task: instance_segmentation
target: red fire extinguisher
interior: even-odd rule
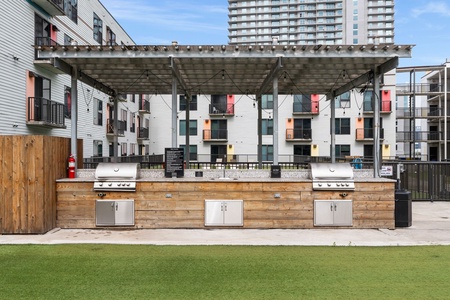
[[[75,170],[76,168],[75,159],[73,155],[70,155],[68,159],[68,178],[75,178]]]

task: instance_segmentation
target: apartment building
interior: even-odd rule
[[[247,1],[235,0],[229,0],[229,44],[271,44],[275,39],[279,44],[294,45],[346,45],[359,44],[394,43],[394,0],[251,0]]]
[[[397,85],[397,140],[400,154],[407,158],[435,161],[443,161],[448,160],[450,152],[449,149],[449,134],[450,124],[448,119],[449,115],[450,77],[449,71],[450,65],[450,61],[448,60],[441,65],[408,67],[398,68],[397,73],[410,73],[410,82]]]
[[[63,68],[52,60],[37,60],[34,45],[113,45],[117,44],[134,45],[132,39],[98,0],[83,1],[63,0],[23,0],[19,1],[1,1],[0,6],[0,76],[1,91],[0,98],[0,135],[45,135],[65,137],[71,137],[72,111],[71,113],[72,84],[71,77],[60,70]],[[98,156],[108,156],[112,154],[112,130],[111,126],[115,109],[110,100],[110,96],[104,92],[102,86],[83,81],[83,70],[78,70],[79,76],[77,81],[78,97],[77,121],[78,127],[78,138],[83,140],[83,157]],[[124,155],[149,153],[148,144],[149,103],[144,95],[127,95],[129,101],[120,103],[117,108],[120,122],[119,135],[119,153]]]

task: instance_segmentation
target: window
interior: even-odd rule
[[[130,143],[130,155],[136,155],[136,144],[134,143]]]
[[[73,40],[71,37],[66,34],[64,34],[64,45],[71,45]]]
[[[66,16],[74,22],[77,23],[77,14],[78,6],[77,4],[78,0],[64,0],[64,11]]]
[[[103,29],[103,22],[94,12],[93,21],[93,37],[95,41],[102,45],[102,41],[103,39],[102,35]]]
[[[189,160],[192,161],[197,161],[198,159],[198,154],[197,145],[190,145],[189,147],[190,153]],[[186,152],[186,145],[180,145],[180,147],[184,149],[184,157],[187,157]]]
[[[350,108],[350,92],[346,92],[340,95],[341,96],[336,97],[335,102],[335,107],[338,108]]]
[[[130,112],[130,121],[131,123],[130,128],[130,132],[134,133],[135,131],[136,126],[135,121],[136,123],[135,113],[131,112]]]
[[[339,157],[344,158],[346,156],[350,156],[350,145],[336,145],[335,148],[335,153],[336,157]]]
[[[262,134],[265,135],[273,135],[273,119],[263,119],[262,122]]]
[[[64,117],[71,119],[71,88],[67,86],[65,86],[64,89]]]
[[[116,40],[116,36],[114,32],[108,27],[106,27],[107,31],[107,44],[112,46],[117,45]]]
[[[35,15],[35,44],[38,45],[50,45],[52,44],[51,35],[51,24],[47,21],[39,16],[40,15]]]
[[[311,123],[311,119],[294,119],[294,139],[311,139],[312,137]]]
[[[123,109],[121,111],[121,120],[124,124],[124,129],[126,132],[127,128],[127,111]]]
[[[262,145],[262,160],[265,161],[273,161],[273,145]]]
[[[364,92],[363,107],[363,111],[373,111],[373,98],[374,94],[373,91],[366,91]]]
[[[189,133],[190,136],[197,136],[197,120],[190,120],[190,124]],[[186,136],[186,120],[180,120],[179,125],[180,136]]]
[[[190,111],[197,111],[197,95],[192,95],[192,98],[190,102]],[[185,95],[180,95],[180,99],[179,108],[180,111],[185,111],[186,109],[186,99]]]
[[[94,140],[93,143],[93,156],[95,156],[102,157],[103,153],[103,141],[99,140]]]
[[[102,126],[103,124],[103,103],[101,100],[94,98],[94,116],[93,121],[94,119],[94,125],[98,125]]]
[[[335,121],[335,134],[340,135],[349,135],[350,133],[350,118],[336,118]]]
[[[121,143],[121,156],[126,156],[127,154],[127,143]]]
[[[262,95],[262,109],[273,109],[273,95]]]

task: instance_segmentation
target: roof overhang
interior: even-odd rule
[[[82,77],[87,76],[90,80],[118,93],[134,94],[172,94],[172,82],[175,77],[183,91],[189,94],[259,94],[270,93],[273,86],[269,83],[274,77],[278,77],[279,94],[325,94],[329,96],[338,95],[368,81],[373,71],[381,74],[396,68],[400,58],[410,58],[413,45],[404,45],[382,44],[378,45],[335,45],[331,46],[313,45],[308,46],[262,45],[248,45],[232,46],[228,45],[190,46],[173,45],[165,46],[136,45],[130,46],[121,45],[111,46],[84,45],[58,46],[36,46],[39,59],[48,59],[60,60],[67,70],[75,68]]]

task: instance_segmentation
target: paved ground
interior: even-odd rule
[[[412,226],[391,230],[383,229],[379,230],[373,229],[274,229],[264,230],[242,229],[221,229],[199,230],[169,229],[125,230],[90,230],[68,229],[55,229],[43,235],[0,235],[0,244],[62,244],[85,243],[120,244],[178,245],[299,245],[388,246],[431,245],[450,245],[450,202],[418,202],[413,204]]]

